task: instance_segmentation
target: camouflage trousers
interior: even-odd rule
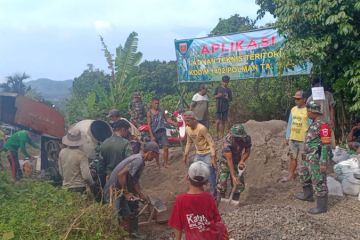
[[[220,194],[225,194],[227,190],[228,180],[230,177],[231,185],[232,187],[233,185],[229,168],[227,164],[227,160],[226,159],[222,158],[219,163],[217,173],[217,189]],[[245,178],[243,173],[240,177],[238,177],[240,185],[239,183],[236,188],[235,193],[240,193],[244,191],[245,189]],[[236,165],[238,164],[235,164],[234,168],[236,176],[238,176],[238,171]]]
[[[327,179],[326,173],[323,173],[320,171],[319,156],[318,154],[307,154],[304,163],[304,165],[300,167],[299,174],[300,182],[302,183],[304,187],[313,185],[312,186],[313,188],[316,196],[320,196],[318,197],[324,196],[328,193],[327,184]]]

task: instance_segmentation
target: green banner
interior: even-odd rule
[[[222,76],[227,75],[233,80],[240,79],[277,77],[277,76],[302,75],[310,73],[312,66],[309,62],[302,65],[294,66],[290,68],[285,68],[281,74],[279,72],[279,59],[286,53],[281,49],[285,41],[284,36],[279,35],[276,29],[264,29],[260,30],[229,35],[203,38],[179,40],[175,40],[175,45],[178,68],[178,77],[180,82],[193,82],[220,81]]]

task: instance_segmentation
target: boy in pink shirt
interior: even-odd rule
[[[188,171],[189,188],[189,192],[178,195],[174,204],[171,216],[168,223],[175,231],[176,240],[181,240],[182,235],[182,231],[184,231],[186,240],[229,240],[227,229],[221,219],[213,196],[208,192],[204,192],[204,185],[207,183],[210,173],[209,167],[206,163],[199,161],[192,163]]]

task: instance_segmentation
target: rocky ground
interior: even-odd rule
[[[308,209],[316,204],[295,200],[294,194],[302,188],[298,182],[280,183],[281,176],[286,176],[288,160],[287,154],[288,150],[284,140],[286,122],[274,120],[273,121],[263,122],[250,121],[245,124],[245,128],[251,137],[253,145],[251,155],[247,163],[246,178],[246,191],[241,195],[240,207],[228,206],[222,202],[220,210],[224,221],[227,225],[232,239],[324,239],[360,239],[360,202],[354,197],[329,197],[329,211],[319,216],[314,216],[307,213]],[[147,194],[158,197],[167,205],[169,210],[162,219],[170,212],[175,196],[179,193],[186,191],[187,187],[186,175],[187,167],[182,161],[183,151],[182,147],[170,148],[171,167],[167,169],[158,169],[155,163],[151,163],[146,166],[141,181],[142,186]],[[174,239],[173,231],[164,224],[152,224],[142,227],[142,231],[147,234],[147,239]],[[218,141],[217,147],[219,154],[222,145],[222,141]]]
[[[360,202],[354,197],[329,197],[329,212],[316,216],[307,213],[307,210],[316,204],[295,200],[294,195],[301,188],[300,184],[294,183],[280,183],[263,189],[250,189],[253,193],[248,195],[239,208],[235,210],[223,213],[223,219],[227,225],[230,232],[230,236],[234,239],[314,239],[360,239]]]

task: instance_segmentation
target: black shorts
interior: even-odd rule
[[[160,147],[163,146],[167,146],[169,145],[166,134],[166,129],[162,129],[154,133],[155,141],[158,143]]]
[[[216,119],[218,120],[227,121],[228,119],[228,112],[230,111],[226,111],[222,112],[216,112]]]

